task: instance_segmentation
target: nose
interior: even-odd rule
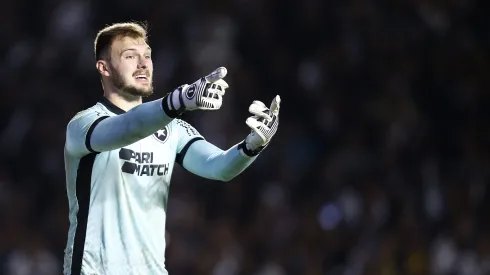
[[[139,62],[138,67],[138,69],[146,69],[148,67],[146,62],[142,61],[144,62]]]
[[[149,61],[145,58],[140,58],[138,64],[138,69],[146,69],[148,67],[148,63]]]

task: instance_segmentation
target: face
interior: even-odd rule
[[[108,63],[109,71],[109,78],[120,93],[135,96],[150,96],[153,92],[152,78],[153,70],[153,65],[151,57],[151,50],[147,43],[142,38],[136,39],[128,37],[123,37],[114,41],[111,46],[111,58]]]

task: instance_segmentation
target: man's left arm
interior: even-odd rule
[[[191,145],[188,149],[180,164],[183,167],[190,172],[197,175],[208,179],[224,181],[228,181],[232,179],[243,171],[255,160],[257,156],[248,156],[243,153],[242,149],[239,149],[239,144],[236,145],[225,151],[204,140],[198,140]]]
[[[224,181],[229,181],[245,170],[257,157],[262,150],[266,147],[277,130],[279,122],[279,113],[280,97],[276,96],[269,109],[261,101],[254,101],[248,110],[254,115],[247,119],[246,124],[252,129],[250,134],[241,142],[224,151],[212,144],[202,138],[193,127],[185,123],[180,125],[185,126],[183,130],[184,134],[185,145],[179,150],[176,161],[187,170],[199,176],[210,179]],[[186,134],[195,133],[195,137],[191,137]]]

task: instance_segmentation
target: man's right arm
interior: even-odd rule
[[[149,136],[169,123],[177,116],[176,112],[165,107],[166,103],[167,97],[161,99],[141,104],[125,113],[117,116],[110,116],[92,111],[88,111],[77,116],[68,124],[66,142],[67,150],[78,155],[83,155],[92,152],[92,153],[108,151],[123,147]]]
[[[220,108],[222,103],[222,98],[228,85],[222,78],[226,76],[227,71],[224,67],[220,67],[207,76],[202,78],[190,85],[184,85],[180,87],[161,99],[142,104],[121,115],[111,117],[90,110],[79,114],[68,124],[65,149],[77,156],[117,149],[129,145],[154,133],[168,124],[176,117],[186,111],[199,110],[216,110]]]

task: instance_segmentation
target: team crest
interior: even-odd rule
[[[159,141],[163,143],[166,142],[169,136],[169,131],[167,126],[166,125],[163,129],[159,129],[158,131],[153,134],[154,138],[155,138]]]

